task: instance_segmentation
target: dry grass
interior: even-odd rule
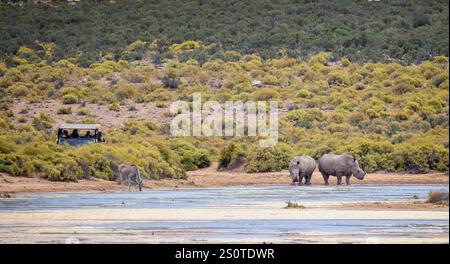
[[[305,209],[307,208],[303,205],[293,202],[288,201],[287,203],[286,201],[286,206],[283,208],[288,209]]]
[[[448,205],[449,203],[449,192],[447,191],[431,191],[433,192],[429,192],[428,196],[427,203],[437,204]]]

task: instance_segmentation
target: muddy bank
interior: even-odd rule
[[[292,181],[289,175],[289,171],[285,170],[280,172],[264,173],[252,173],[252,174],[236,171],[216,171],[217,164],[213,164],[211,167],[194,171],[188,172],[188,180],[192,181],[195,185],[205,187],[241,185],[260,184],[291,184]],[[449,180],[449,174],[438,172],[431,172],[427,174],[390,173],[382,172],[377,172],[366,175],[365,179],[361,181],[353,177],[351,180],[351,184],[432,184],[448,184]],[[323,177],[317,169],[312,176],[312,184],[323,184]],[[337,178],[330,176],[329,183],[333,185],[337,183]]]
[[[14,196],[14,194],[19,193],[51,192],[78,191],[103,191],[124,190],[128,190],[128,186],[120,186],[115,182],[98,179],[86,180],[80,180],[77,182],[54,182],[39,178],[18,177],[14,177],[0,173],[0,191],[1,197],[8,195]],[[145,188],[167,188],[190,187],[195,186],[192,182],[185,180],[161,180],[159,181],[146,181],[144,185]]]
[[[187,180],[146,180],[144,186],[146,188],[183,188],[206,187],[214,187],[240,185],[249,185],[278,184],[287,185],[291,184],[291,179],[287,170],[279,172],[263,173],[248,173],[237,171],[216,171],[216,163],[211,167],[204,169],[193,171],[187,173]],[[86,180],[80,180],[77,182],[52,182],[40,178],[14,177],[3,174],[0,174],[0,194],[28,193],[39,192],[83,191],[105,191],[119,189],[129,189],[126,187],[117,185],[117,183],[98,179]],[[352,177],[351,183],[355,185],[364,184],[449,184],[449,177],[446,173],[434,172],[423,174],[391,173],[378,172],[367,175],[364,180],[360,181]],[[319,172],[315,170],[312,180],[312,184],[317,185],[323,184],[323,179]],[[330,177],[330,184],[336,184],[336,177]]]

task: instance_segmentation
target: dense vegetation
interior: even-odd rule
[[[146,178],[183,178],[187,171],[209,166],[212,161],[219,161],[219,169],[242,169],[248,172],[282,171],[294,155],[306,154],[317,158],[327,152],[350,153],[359,159],[362,167],[369,172],[380,170],[422,173],[432,170],[449,171],[449,122],[448,1],[393,0],[389,1],[322,0],[236,1],[172,0],[166,1],[120,0],[75,2],[43,0],[39,1],[1,1],[0,6],[0,171],[15,175],[37,175],[52,180],[74,180],[84,177],[114,178],[119,163],[136,163]],[[125,107],[132,111],[136,104],[154,103],[159,109],[166,109],[173,100],[191,100],[194,92],[201,92],[203,100],[229,101],[276,100],[280,102],[279,144],[271,148],[258,148],[257,138],[245,137],[175,138],[169,135],[168,124],[159,120],[138,121],[130,119],[127,123],[108,130],[106,143],[73,148],[55,145],[55,116],[34,113],[32,109],[12,110],[18,100],[32,103],[55,99],[65,105],[56,112],[58,118],[71,122],[69,117],[76,114],[86,123],[99,122],[85,106],[89,104],[103,105],[113,112]]]
[[[407,66],[396,63],[375,63],[357,64],[346,58],[331,62],[333,54],[322,52],[301,61],[287,57],[265,60],[256,54],[244,55],[236,51],[224,51],[225,58],[206,61],[201,65],[194,59],[182,60],[186,57],[211,47],[195,40],[169,46],[168,52],[173,59],[164,61],[162,68],[144,61],[129,62],[106,57],[87,68],[80,67],[71,59],[57,61],[53,57],[54,46],[48,43],[36,50],[23,46],[8,60],[16,62],[10,66],[0,62],[1,117],[0,122],[0,171],[18,175],[37,174],[52,180],[65,180],[93,176],[112,179],[117,164],[123,162],[136,163],[144,171],[143,175],[150,178],[183,177],[185,171],[208,166],[212,160],[219,160],[221,168],[242,168],[248,172],[275,171],[283,169],[294,155],[307,154],[316,158],[326,152],[349,153],[358,157],[363,168],[369,172],[380,170],[420,173],[432,170],[448,171],[449,65],[447,57],[437,56],[420,64]],[[257,138],[172,138],[168,132],[168,125],[150,120],[142,122],[131,121],[122,127],[107,131],[108,143],[86,146],[76,149],[56,145],[53,117],[43,114],[34,116],[28,121],[30,114],[26,109],[15,116],[11,109],[16,99],[38,102],[50,99],[58,100],[67,105],[57,113],[63,115],[71,111],[70,106],[91,103],[108,105],[111,110],[123,105],[153,102],[164,109],[175,99],[190,100],[193,92],[201,92],[203,100],[216,100],[222,102],[229,100],[278,100],[282,106],[279,144],[272,148],[262,149],[258,147]],[[143,50],[150,52],[157,48],[157,44],[138,41],[126,48],[130,56]],[[85,122],[103,122],[91,118],[89,112],[80,110],[79,115],[85,116]]]
[[[157,128],[152,122],[133,122],[125,124],[123,129],[108,131],[108,144],[90,144],[77,148],[56,145],[56,136],[49,124],[51,117],[42,114],[34,119],[32,126],[26,125],[16,128],[12,134],[12,125],[4,118],[0,119],[0,171],[16,176],[30,176],[37,175],[53,181],[74,181],[78,179],[95,177],[113,181],[117,175],[117,168],[120,163],[136,164],[140,169],[143,176],[149,179],[176,178],[185,178],[185,171],[210,166],[210,157],[208,152],[201,148],[201,143],[175,139],[167,141],[160,136]]]
[[[285,0],[272,1],[206,0],[174,0],[162,1],[132,0],[92,1],[84,0],[71,4],[66,1],[49,1],[4,1],[0,6],[0,54],[10,66],[16,62],[6,59],[16,53],[20,46],[27,46],[37,50],[44,43],[56,43],[53,61],[73,57],[78,65],[87,66],[106,56],[113,59],[133,60],[147,58],[157,63],[172,56],[169,50],[170,45],[190,40],[200,40],[205,44],[213,44],[207,49],[199,49],[189,54],[180,53],[180,59],[183,63],[193,57],[201,64],[212,59],[230,59],[224,51],[235,50],[242,54],[257,53],[264,59],[285,57],[304,58],[322,51],[332,52],[334,58],[347,57],[353,62],[386,62],[415,63],[440,55],[448,56],[449,29],[448,0],[423,1],[411,0],[370,1],[364,0],[305,0],[301,1]],[[140,40],[150,43],[157,41],[159,46],[151,52],[142,49],[138,52],[130,52],[129,44]],[[142,43],[136,43],[134,48],[139,50]]]

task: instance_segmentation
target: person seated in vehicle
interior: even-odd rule
[[[80,137],[77,129],[74,129],[72,132],[71,136],[69,137],[74,138],[79,138]]]
[[[96,136],[97,141],[100,142],[105,142],[105,140],[103,136],[102,137],[102,132],[98,132]]]
[[[61,137],[64,138],[69,138],[70,137],[68,131],[66,130],[65,129],[62,133]]]
[[[91,138],[91,134],[90,131],[87,131],[85,135],[84,134],[84,138]]]

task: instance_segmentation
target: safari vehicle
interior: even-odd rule
[[[58,134],[57,145],[68,145],[78,147],[88,143],[99,143],[105,141],[102,134],[101,129],[101,124],[61,124],[58,128]]]

